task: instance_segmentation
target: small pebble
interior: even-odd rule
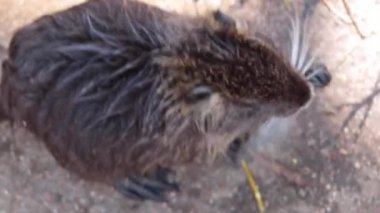
[[[326,187],[327,190],[331,190],[331,185],[329,184],[327,184]]]
[[[361,166],[359,162],[355,162],[354,165],[355,169],[360,169],[361,167]]]
[[[297,165],[298,163],[298,159],[297,158],[293,158],[292,161],[293,165]]]
[[[348,151],[345,149],[344,148],[340,148],[339,151],[340,154],[345,156],[348,155]]]
[[[326,209],[326,212],[331,212],[331,207],[326,207],[325,211]]]
[[[300,197],[305,198],[306,196],[306,191],[304,189],[300,189],[298,192]]]
[[[315,179],[317,178],[317,174],[316,173],[312,173],[312,178]]]

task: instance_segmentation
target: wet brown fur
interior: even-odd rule
[[[273,116],[286,116],[295,112],[310,100],[310,89],[306,81],[293,70],[286,60],[261,43],[239,34],[233,25],[216,20],[214,14],[204,18],[190,18],[167,12],[138,2],[123,0],[94,0],[55,14],[42,17],[17,31],[11,42],[7,59],[3,62],[3,72],[0,90],[1,109],[10,121],[26,123],[28,129],[43,140],[47,147],[62,166],[88,179],[103,181],[112,180],[130,175],[139,175],[161,166],[173,168],[186,163],[203,162],[224,152],[233,139],[256,129]],[[204,89],[207,97],[194,100],[194,93],[196,98]]]

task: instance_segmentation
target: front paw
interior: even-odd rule
[[[168,200],[166,194],[170,192],[178,192],[179,188],[178,184],[169,180],[168,175],[173,172],[165,168],[161,168],[152,174],[144,176],[130,176],[126,178],[115,181],[114,186],[115,189],[125,196],[131,199],[138,200],[151,200],[157,202],[167,202]]]

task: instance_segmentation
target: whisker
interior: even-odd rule
[[[316,58],[314,55],[310,57],[310,58],[301,69],[302,73],[306,73],[310,68],[313,64],[315,62],[315,58]]]

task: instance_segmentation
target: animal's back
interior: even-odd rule
[[[11,120],[23,123],[36,134],[44,140],[47,146],[60,163],[86,176],[100,178],[115,175],[125,176],[130,171],[122,171],[122,175],[116,166],[122,163],[125,168],[143,168],[134,159],[143,156],[146,149],[141,146],[133,151],[128,160],[124,158],[132,148],[136,139],[147,126],[148,122],[153,123],[153,133],[162,127],[162,113],[158,109],[158,99],[155,92],[158,88],[160,71],[154,64],[153,60],[155,52],[168,48],[176,42],[176,37],[182,38],[180,34],[186,33],[186,26],[177,25],[173,14],[169,15],[162,11],[133,1],[114,0],[110,1],[100,0],[86,3],[61,13],[43,17],[18,31],[12,40],[9,50],[9,57],[3,64],[3,77],[1,85],[1,102],[3,110]],[[91,174],[91,171],[103,173],[108,175]],[[154,144],[148,143],[149,148],[154,149]],[[145,113],[155,110],[150,116]]]

